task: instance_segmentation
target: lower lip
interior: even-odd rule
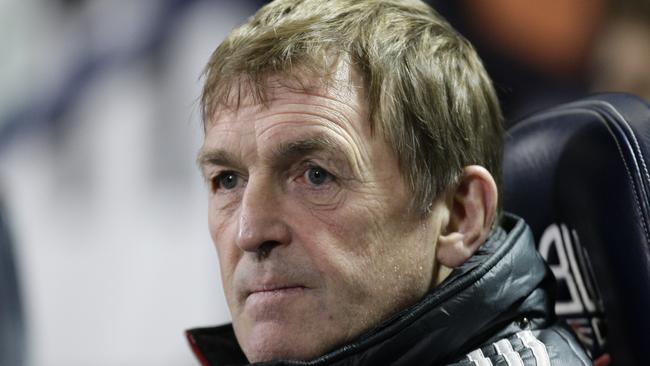
[[[287,301],[295,300],[295,298],[304,294],[307,289],[304,287],[289,287],[285,288],[263,291],[253,292],[246,298],[246,303],[252,306],[260,306],[267,307],[275,305],[279,305]]]

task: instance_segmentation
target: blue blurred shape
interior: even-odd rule
[[[14,258],[7,222],[0,204],[0,366],[24,366],[25,350],[23,318]]]

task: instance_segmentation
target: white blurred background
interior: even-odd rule
[[[254,12],[259,5],[253,1],[103,0],[0,0],[0,197],[14,242],[14,251],[25,319],[28,362],[29,366],[122,365],[197,365],[183,336],[188,327],[212,325],[230,321],[222,293],[216,256],[206,228],[206,190],[194,161],[202,138],[198,100],[201,86],[200,75],[208,56],[229,30]]]

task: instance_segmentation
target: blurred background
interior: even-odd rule
[[[0,366],[155,365],[197,365],[182,335],[186,328],[228,322],[229,316],[222,293],[216,257],[207,230],[205,189],[194,160],[202,139],[197,99],[201,89],[200,73],[210,53],[233,27],[242,22],[265,2],[252,0],[0,0],[0,289]],[[475,44],[495,82],[509,125],[516,119],[537,110],[599,91],[629,91],[650,100],[650,8],[647,1],[567,0],[528,1],[512,0],[433,1],[433,5]]]

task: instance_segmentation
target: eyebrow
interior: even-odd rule
[[[241,169],[244,165],[235,155],[225,150],[219,149],[201,149],[196,160],[199,167],[204,174],[204,167],[212,165],[229,166],[235,168]]]
[[[338,143],[322,135],[317,135],[297,140],[289,141],[280,143],[272,148],[271,156],[268,160],[272,162],[284,162],[298,158],[311,153],[324,151],[325,152],[332,155],[337,155],[337,152],[342,151]]]
[[[315,152],[324,152],[331,156],[336,160],[344,161],[348,167],[351,162],[338,143],[327,137],[322,135],[316,135],[301,139],[282,142],[272,147],[270,156],[264,159],[273,165],[283,165],[296,159]],[[197,163],[203,172],[204,167],[212,165],[228,166],[236,169],[245,170],[243,162],[235,155],[223,149],[202,149],[197,158]],[[337,159],[341,154],[344,159]]]

